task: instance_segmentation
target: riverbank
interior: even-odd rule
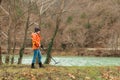
[[[117,49],[119,50],[115,50],[111,48],[74,48],[70,49],[63,50],[59,49],[52,49],[52,54],[51,52],[52,56],[87,56],[102,57],[120,57],[120,48]],[[24,54],[28,55],[26,54],[30,55],[33,54],[33,50],[30,48],[25,48]],[[44,49],[41,49],[41,53],[44,55],[46,55],[47,51],[47,49],[43,50]],[[19,53],[19,48],[16,48],[15,50],[15,54],[18,55]],[[6,54],[7,53],[7,49],[2,49],[2,54]]]
[[[120,66],[112,66],[102,67],[104,66],[98,67],[93,66],[89,67],[79,67],[75,66],[69,67],[57,66],[45,65],[45,68],[38,68],[38,65],[36,65],[36,69],[32,69],[31,70],[30,65],[3,65],[1,66],[0,67],[0,80],[119,80],[120,78]]]

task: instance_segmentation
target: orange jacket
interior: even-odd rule
[[[40,35],[36,33],[32,33],[31,37],[32,35],[32,48],[33,50],[38,49],[39,49],[41,40],[41,36]]]

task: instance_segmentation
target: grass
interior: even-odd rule
[[[4,65],[0,66],[0,80],[119,80],[120,78],[120,67],[116,66],[117,67],[113,66],[115,67],[108,66],[104,67],[94,67],[96,66],[87,67],[85,66],[86,67],[71,66],[73,67],[67,66],[65,67],[61,66],[57,66],[45,65],[45,68],[38,68],[37,64],[36,67],[36,69],[32,69],[31,70],[30,65]]]

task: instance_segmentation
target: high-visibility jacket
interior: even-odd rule
[[[40,34],[34,33],[32,33],[31,37],[32,35],[32,48],[33,50],[38,49],[39,49],[41,40],[41,38]]]

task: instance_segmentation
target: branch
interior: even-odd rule
[[[6,10],[0,5],[0,7],[8,16],[9,14],[10,13]]]
[[[33,9],[31,7],[31,9],[24,11],[21,15],[17,17],[17,21],[24,15],[29,11]],[[46,1],[44,1],[43,4],[45,4],[49,2],[50,0]],[[37,2],[39,0],[34,1]],[[37,7],[41,6],[43,5],[40,5]],[[30,24],[30,25],[34,25],[32,24],[34,23]],[[16,25],[18,24],[17,22]]]
[[[61,8],[60,6],[61,11],[63,11],[65,4],[65,0],[62,0]]]
[[[66,9],[67,10],[71,4],[72,4],[74,0],[71,0],[69,4],[64,10]]]
[[[44,0],[37,3],[37,4],[42,3],[43,5],[50,2],[52,0],[48,0],[46,1]],[[36,0],[36,2],[37,2],[37,1]],[[40,4],[40,5],[41,5],[42,4]]]
[[[44,4],[43,2],[40,10],[40,15],[41,15],[50,8],[51,5],[55,3],[56,0],[55,0],[51,3],[49,3],[49,5],[43,10],[44,5],[43,7]],[[51,0],[49,0],[44,3],[48,3],[50,1]]]
[[[41,2],[40,14],[41,15],[43,8],[43,2]]]
[[[38,18],[36,21],[29,24],[29,26],[32,26],[34,24],[39,25],[39,24],[35,22],[39,20]]]
[[[3,0],[0,0],[0,6],[2,2],[2,1]]]
[[[5,32],[1,31],[1,34],[3,34],[7,40],[8,37],[7,34]]]

